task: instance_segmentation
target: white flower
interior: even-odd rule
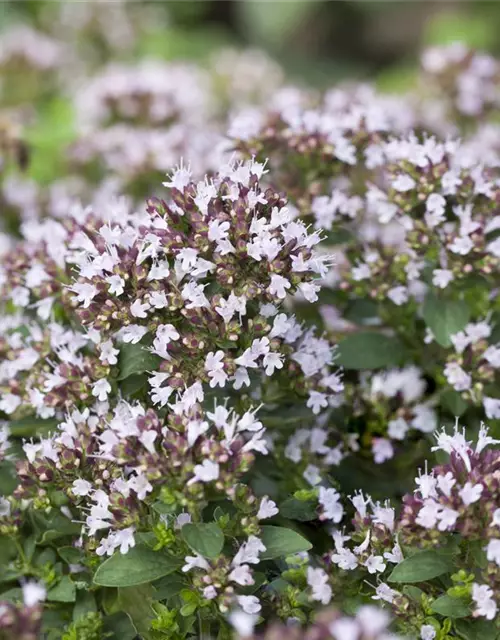
[[[321,482],[321,476],[319,472],[319,468],[313,464],[309,464],[303,472],[303,476],[313,487]]]
[[[118,358],[119,350],[114,348],[111,340],[107,340],[99,345],[101,353],[99,357],[101,362],[106,362],[110,365],[114,365],[118,363]]]
[[[137,299],[130,307],[130,311],[133,316],[137,318],[143,319],[147,317],[147,312],[150,308],[150,305],[147,303],[141,303],[141,299]]]
[[[98,398],[99,401],[105,401],[108,395],[111,390],[111,386],[106,379],[102,379],[93,384],[92,391],[92,395]]]
[[[213,352],[208,353],[206,358],[204,367],[207,372],[210,379],[210,387],[213,388],[217,386],[224,387],[228,377],[224,370],[224,352],[220,350],[215,353]]]
[[[175,528],[178,529],[182,529],[182,527],[186,524],[192,523],[191,522],[191,515],[188,513],[180,513],[176,518]]]
[[[118,275],[113,275],[106,278],[106,282],[110,285],[108,290],[110,294],[120,296],[124,292],[125,280]]]
[[[342,547],[338,549],[337,548],[337,552],[332,554],[331,558],[333,563],[337,565],[340,568],[346,571],[351,571],[355,569],[358,565],[358,560],[355,554],[350,550],[346,548]]]
[[[444,211],[445,213],[446,202],[445,198],[439,194],[433,193],[428,198],[426,204],[426,209],[425,220],[429,227],[433,228],[437,226],[445,220]]]
[[[322,408],[328,407],[328,400],[326,394],[318,391],[312,390],[309,392],[309,396],[306,405],[309,408],[311,408],[314,414],[317,415],[319,414]]]
[[[493,420],[498,420],[500,417],[500,400],[497,398],[489,398],[486,396],[484,396],[483,401],[484,410],[488,419]]]
[[[318,300],[318,295],[317,295],[321,288],[321,286],[314,282],[304,282],[299,284],[298,288],[304,297],[308,302],[313,303]]]
[[[257,519],[260,520],[270,518],[276,515],[280,511],[277,507],[275,502],[269,499],[268,496],[264,496],[261,500],[258,511],[257,515]]]
[[[237,633],[241,638],[245,638],[253,635],[253,631],[258,618],[256,615],[251,615],[242,611],[237,610],[232,612],[231,612],[228,618],[230,623]]]
[[[228,579],[242,586],[246,586],[254,584],[254,580],[251,569],[248,564],[243,564],[235,567],[230,573]]]
[[[237,601],[245,613],[252,615],[253,614],[257,614],[261,609],[261,604],[256,596],[242,596],[239,595],[235,597]]]
[[[129,550],[135,546],[135,537],[134,539],[135,528],[132,526],[127,528],[119,530],[115,534],[115,538],[116,546],[119,546],[121,554],[126,554]]]
[[[286,296],[286,290],[290,288],[291,286],[290,282],[285,278],[277,274],[271,274],[271,281],[268,290],[271,294],[276,296],[280,299],[284,299]]]
[[[471,376],[464,371],[458,363],[454,362],[448,362],[445,367],[444,374],[449,384],[457,391],[465,391],[471,388],[472,382]]]
[[[495,368],[500,368],[500,347],[491,345],[487,348],[483,355],[484,358]]]
[[[232,561],[232,566],[237,566],[241,564],[259,564],[259,553],[266,551],[266,548],[262,542],[258,537],[251,535],[245,543],[243,543]]]
[[[397,591],[391,588],[385,583],[380,583],[376,588],[376,595],[372,596],[372,600],[381,600],[387,602],[391,604],[398,595],[401,595]]]
[[[128,343],[137,344],[144,336],[148,331],[147,327],[144,327],[139,325],[131,324],[126,327],[122,330],[121,335],[123,342]]]
[[[409,296],[408,295],[408,291],[407,287],[403,286],[398,286],[390,289],[387,293],[388,298],[395,304],[398,306],[405,304],[408,300]]]
[[[0,517],[7,517],[10,515],[11,511],[11,505],[9,501],[5,498],[1,496],[0,497]]]
[[[216,598],[218,594],[216,589],[213,585],[209,585],[203,589],[203,595],[205,599],[210,600]]]
[[[33,581],[26,581],[22,586],[23,600],[26,607],[32,607],[45,600],[46,596],[46,590],[44,586],[40,583]]]
[[[389,439],[381,438],[374,438],[372,445],[372,452],[374,456],[374,462],[377,464],[381,464],[386,461],[390,459],[394,456],[394,449],[392,444]]]
[[[474,245],[471,239],[467,236],[458,236],[447,247],[454,253],[461,255],[466,255],[470,252]]]
[[[211,461],[207,459],[203,461],[202,465],[196,465],[194,468],[194,477],[189,480],[187,484],[190,485],[196,482],[210,482],[218,479],[219,475],[219,464]]]
[[[383,557],[379,555],[375,555],[371,554],[367,559],[364,564],[370,574],[373,574],[379,572],[384,572],[386,565]]]
[[[451,490],[456,483],[456,479],[454,478],[452,473],[449,470],[445,475],[441,475],[437,476],[436,480],[437,482],[437,486],[442,493],[448,497],[451,495]]]
[[[434,640],[435,636],[436,636],[436,632],[435,628],[431,625],[422,625],[420,629],[420,636],[421,640]]]
[[[371,271],[370,267],[366,264],[362,263],[357,265],[352,268],[351,274],[354,281],[360,281],[371,277]]]
[[[185,572],[189,571],[194,568],[199,568],[208,571],[210,567],[209,563],[201,556],[197,554],[196,556],[185,556],[185,564],[182,568],[182,571]]]
[[[483,489],[483,485],[478,483],[474,485],[468,481],[464,486],[459,492],[459,494],[465,506],[472,504],[480,499]]]
[[[14,413],[21,403],[21,397],[17,395],[8,393],[2,396],[0,402],[0,410],[8,414]]]
[[[323,512],[322,516],[327,519],[331,520],[335,523],[339,523],[341,521],[344,514],[344,510],[340,500],[340,494],[333,488],[319,487],[319,496],[318,500],[323,508]]]
[[[324,570],[320,568],[316,568],[308,567],[307,572],[307,582],[312,590],[311,596],[313,600],[320,602],[325,605],[329,603],[332,597],[332,590],[328,582],[328,576]]]
[[[88,308],[90,305],[93,299],[98,293],[98,289],[93,285],[89,283],[77,283],[69,288],[70,290],[77,294],[76,298],[78,302],[83,302],[83,308]]]
[[[81,496],[87,496],[91,492],[92,486],[90,482],[81,478],[74,481],[72,485],[72,491],[74,495]]]
[[[274,372],[277,368],[278,370],[283,368],[283,355],[278,353],[273,352],[269,352],[264,356],[263,360],[263,364],[265,368],[265,372],[267,376],[272,376]]]
[[[459,515],[459,512],[450,508],[445,506],[438,514],[439,523],[438,528],[439,531],[445,531],[453,528]]]
[[[476,605],[476,608],[474,612],[475,615],[484,617],[489,620],[495,619],[497,612],[497,605],[494,599],[494,593],[492,589],[486,585],[480,585],[474,582],[472,589],[472,598]]]
[[[168,173],[167,176],[168,180],[162,183],[164,187],[174,188],[182,192],[186,186],[188,186],[191,181],[191,169],[190,164],[184,166],[182,159],[180,164],[174,169],[170,175]]]
[[[401,174],[396,177],[396,179],[392,181],[392,186],[396,191],[401,192],[406,192],[414,188],[416,184],[413,178],[406,174]]]
[[[420,510],[418,515],[416,519],[416,523],[425,528],[430,529],[434,528],[437,522],[441,509],[440,505],[431,499],[424,500],[424,505]]]
[[[500,567],[500,539],[494,539],[490,539],[486,548],[488,562],[489,561],[495,562]]]
[[[445,269],[435,269],[433,272],[432,283],[436,286],[442,289],[446,288],[453,279],[453,274],[451,270]]]

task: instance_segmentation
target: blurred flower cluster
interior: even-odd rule
[[[417,82],[402,96],[356,82],[321,89],[293,84],[276,62],[258,50],[217,49],[201,62],[153,54],[156,36],[169,30],[167,15],[157,5],[72,3],[37,9],[32,20],[6,28],[0,35],[0,199],[3,213],[0,234],[0,632],[1,640],[210,640],[452,640],[494,640],[500,631],[500,238],[500,124],[500,62],[459,44],[423,51]]]

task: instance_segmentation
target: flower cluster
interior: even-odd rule
[[[499,459],[498,450],[492,447],[500,442],[491,437],[483,424],[474,446],[456,426],[453,434],[438,432],[433,450],[448,453],[449,463],[435,466],[431,471],[419,471],[415,492],[404,497],[401,513],[397,516],[394,509],[387,503],[381,504],[366,497],[360,492],[351,498],[355,511],[352,527],[346,535],[345,529],[333,531],[334,550],[323,557],[322,566],[307,569],[311,599],[327,604],[342,590],[349,590],[362,579],[373,589],[373,599],[390,605],[405,631],[413,635],[420,630],[420,638],[431,640],[450,630],[450,623],[444,618],[483,618],[488,621],[497,620],[499,581],[498,542],[498,471]],[[448,580],[433,580],[446,574]]]
[[[499,271],[500,129],[494,119],[499,103],[499,62],[459,45],[425,51],[416,85],[404,95],[392,96],[358,83],[318,89],[290,85],[281,67],[260,51],[217,50],[203,64],[170,59],[176,32],[160,3],[147,8],[128,4],[33,8],[34,24],[0,33],[1,185],[0,274],[0,638],[7,640],[208,640],[396,640],[494,640],[500,618],[500,393]],[[168,60],[141,57],[168,40]]]
[[[264,635],[251,635],[252,619],[240,613],[234,613],[231,619],[237,631],[241,640],[298,640],[344,640],[348,638],[355,640],[397,640],[398,636],[389,631],[388,627],[390,620],[386,613],[373,606],[365,605],[359,609],[355,616],[344,616],[337,610],[326,610],[318,614],[314,622],[307,629],[303,629],[293,622],[288,625],[272,625]]]

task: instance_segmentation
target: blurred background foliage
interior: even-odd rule
[[[86,70],[97,69],[104,63],[114,61],[136,62],[140,59],[153,57],[168,60],[188,59],[204,64],[215,50],[228,46],[262,48],[281,65],[291,82],[328,88],[342,80],[364,80],[374,83],[383,91],[404,92],[414,83],[420,53],[425,46],[459,41],[494,54],[500,54],[500,2],[475,0],[423,1],[403,0],[396,2],[345,0],[188,0],[144,2],[98,1],[80,2],[73,0],[15,0],[0,2],[0,32],[13,26],[26,24],[70,43],[85,64]],[[71,142],[74,132],[71,100],[62,95],[30,105],[36,116],[23,123],[25,140],[33,151],[27,174],[38,182],[47,183],[57,177],[61,161],[61,149]],[[109,14],[126,4],[128,12],[136,23],[134,37],[113,50],[107,50],[105,40],[87,37],[83,28],[60,33],[60,14],[66,7],[80,5],[99,5]],[[1,108],[8,107],[9,92],[3,91]],[[26,79],[20,78],[11,91],[21,90]]]
[[[262,48],[281,63],[292,77],[323,84],[346,78],[370,78],[391,84],[396,91],[400,82],[404,83],[404,75],[416,64],[419,53],[424,46],[431,44],[443,44],[457,40],[492,53],[500,53],[500,2],[476,0],[402,0],[398,1],[356,0],[169,0],[150,2],[144,1],[126,2],[134,12],[150,12],[155,14],[155,27],[150,23],[133,47],[125,49],[128,56],[153,55],[167,59],[181,58],[202,59],[215,49],[228,44]],[[58,11],[60,3],[53,0],[13,0],[0,3],[0,30],[13,23],[27,21],[37,27],[46,25],[52,13]],[[108,5],[119,4],[116,0],[89,0],[89,3]],[[76,4],[79,0],[64,0],[63,4]]]

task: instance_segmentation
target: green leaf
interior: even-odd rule
[[[367,325],[374,322],[378,316],[378,304],[374,301],[370,299],[359,299],[351,302],[347,308],[344,315],[345,319],[353,323],[360,325]]]
[[[267,550],[259,555],[261,559],[271,559],[285,556],[309,550],[312,546],[310,542],[298,533],[291,529],[281,527],[266,525],[261,528],[261,539]]]
[[[181,530],[184,540],[192,550],[204,557],[210,558],[214,558],[221,554],[224,543],[224,534],[217,524],[213,523],[188,523],[183,526]]]
[[[94,583],[101,586],[114,587],[127,587],[151,582],[176,571],[180,566],[180,562],[160,552],[155,552],[143,545],[138,545],[125,554],[116,552],[101,565],[97,570],[94,577]]]
[[[422,596],[424,593],[420,588],[410,585],[404,585],[402,592],[413,600],[418,603],[422,603]]]
[[[50,432],[54,432],[58,424],[58,421],[54,419],[47,419],[47,420],[35,417],[26,417],[9,423],[8,427],[11,436],[16,437],[26,438],[47,436]]]
[[[9,460],[3,460],[0,464],[0,482],[1,492],[2,496],[8,496],[12,494],[18,485],[19,481],[15,470],[15,466],[13,462]]]
[[[153,584],[155,591],[155,599],[160,601],[165,600],[177,595],[180,591],[188,586],[183,577],[176,575],[172,575],[161,579]]]
[[[441,554],[433,550],[423,550],[404,560],[395,567],[388,579],[389,582],[410,583],[416,583],[432,579],[453,570],[454,564],[452,556]]]
[[[76,590],[75,585],[69,576],[63,576],[58,583],[47,592],[47,601],[70,603],[76,601]]]
[[[103,619],[103,629],[105,633],[111,634],[109,637],[110,640],[133,640],[137,637],[137,633],[128,615],[122,612],[118,612],[107,616]]]
[[[22,602],[23,600],[22,589],[18,587],[14,587],[0,594],[0,601],[17,602]]]
[[[94,596],[92,592],[84,590],[77,591],[76,602],[73,609],[73,621],[77,620],[88,613],[95,612],[97,611],[97,608]]]
[[[373,369],[401,364],[406,359],[406,351],[403,345],[397,337],[387,336],[383,334],[375,332],[360,332],[349,335],[341,340],[338,346],[338,356],[335,363],[349,369],[353,369],[357,370],[366,369]]]
[[[77,536],[80,532],[81,526],[69,519],[57,510],[53,510],[48,516],[44,514],[35,511],[31,513],[31,516],[36,533],[40,535],[39,544],[44,545],[65,536]]]
[[[467,410],[468,406],[467,402],[464,401],[459,393],[452,389],[446,389],[441,395],[441,405],[451,413],[455,417],[459,417]]]
[[[279,505],[279,509],[280,515],[288,519],[304,522],[314,520],[318,518],[318,515],[316,509],[317,503],[314,501],[306,501],[300,500],[294,497],[290,497]]]
[[[120,386],[121,391],[124,396],[132,396],[137,393],[144,388],[147,384],[148,378],[146,374],[135,374],[130,376],[123,380]]]
[[[62,559],[63,559],[65,563],[70,564],[79,564],[82,560],[82,554],[81,550],[71,546],[62,546],[57,549],[57,552]]]
[[[166,504],[160,501],[157,501],[152,504],[152,508],[160,515],[166,515],[175,513],[177,508],[176,504]]]
[[[462,620],[457,620],[454,624],[458,635],[465,640],[495,640],[498,636],[498,631],[495,623],[485,620],[468,621]]]
[[[130,376],[139,374],[157,369],[161,360],[159,357],[147,350],[146,344],[137,343],[139,344],[122,344],[118,360],[119,370],[118,380],[124,380]]]
[[[470,311],[466,303],[462,301],[449,300],[438,296],[431,290],[426,297],[423,307],[423,318],[435,337],[436,342],[442,346],[447,348],[452,344],[450,336],[457,333],[463,329],[469,320],[470,315]]]
[[[432,611],[448,618],[461,618],[471,616],[471,611],[468,605],[463,600],[447,595],[443,595],[435,600],[431,605]]]
[[[135,586],[132,588],[120,588],[118,597],[121,610],[127,614],[131,621],[138,635],[144,640],[149,640],[153,637],[150,632],[151,622],[155,617],[154,611],[152,606],[153,602],[152,596],[153,590],[150,584],[144,584],[139,587]]]

